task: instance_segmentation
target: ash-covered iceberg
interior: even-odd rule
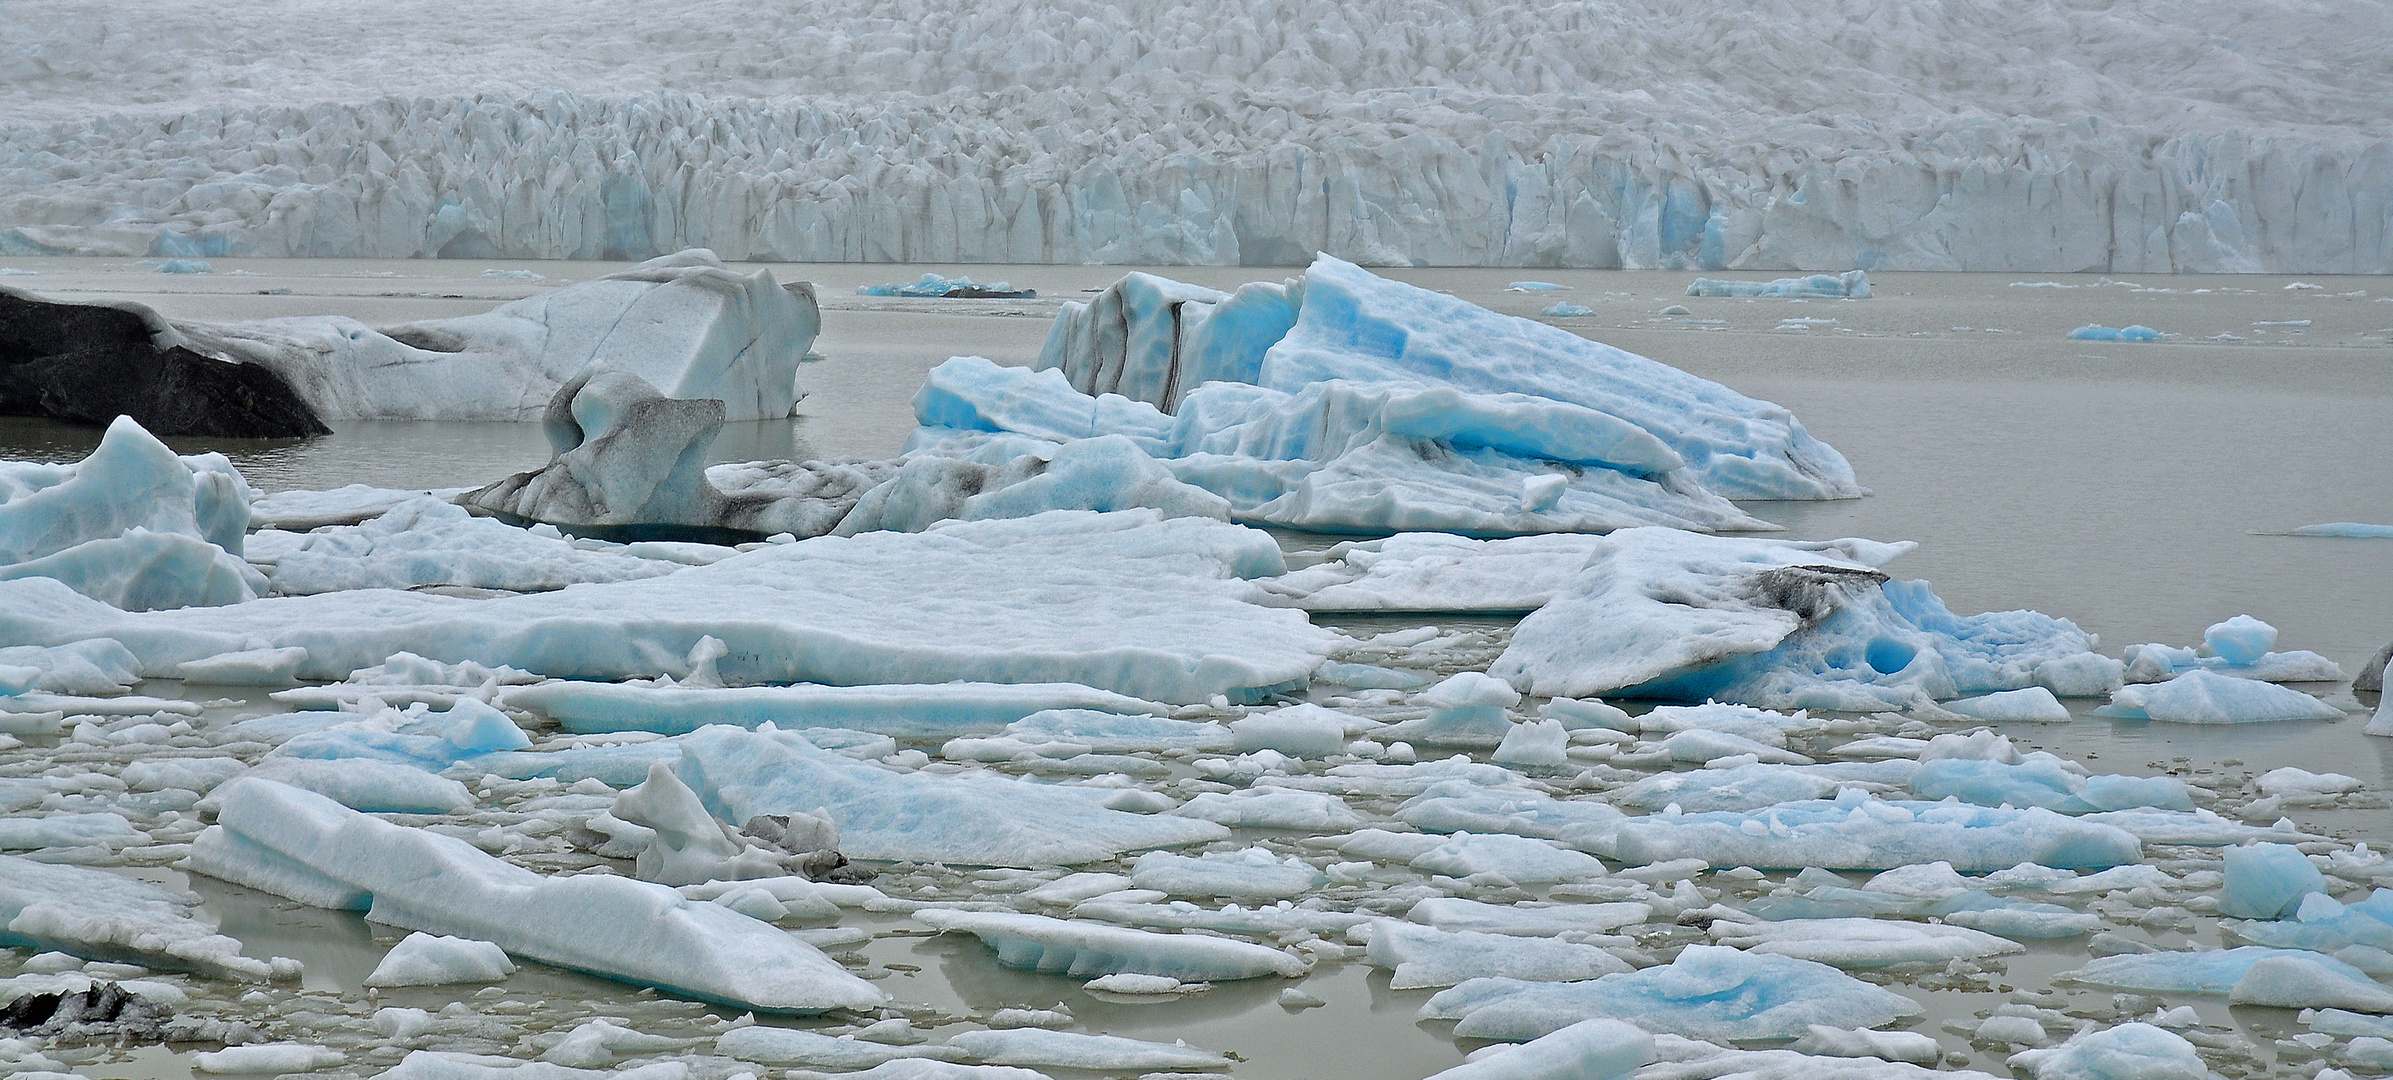
[[[915,401],[920,428],[909,445],[920,455],[966,455],[1011,446],[1125,436],[1187,483],[1222,496],[1238,520],[1332,531],[1444,530],[1489,536],[1663,525],[1709,532],[1768,528],[1728,502],[1729,498],[1818,499],[1862,495],[1849,464],[1784,410],[1675,369],[1538,323],[1373,275],[1352,263],[1322,255],[1299,280],[1244,285],[1235,295],[1134,273],[1086,304],[1070,304],[1058,315],[1036,371],[1003,368],[978,358],[956,358],[934,371]]]
[[[712,251],[692,249],[650,260],[635,267],[516,301],[479,315],[414,323],[378,330],[340,316],[295,317],[236,323],[181,322],[177,328],[196,351],[262,365],[282,377],[319,415],[328,419],[437,420],[529,420],[539,418],[559,388],[600,364],[636,375],[674,398],[721,400],[728,420],[786,418],[795,402],[795,370],[821,327],[811,285],[777,283],[767,269],[744,275],[725,268]]]
[[[179,457],[129,417],[119,417],[109,426],[98,447],[85,461],[70,465],[0,462],[0,579],[49,578],[113,607],[130,610],[230,604],[252,599],[266,589],[266,578],[242,559],[252,489],[220,453]],[[74,638],[41,643],[64,646]]]

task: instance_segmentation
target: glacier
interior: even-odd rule
[[[2393,155],[2372,46],[2393,32],[2382,9],[2345,1],[2292,12],[2211,2],[2108,9],[2089,27],[2066,5],[1922,11],[1888,0],[1848,8],[1686,9],[1652,0],[1522,9],[1495,1],[1360,0],[1309,7],[1165,3],[1130,11],[1091,0],[960,12],[931,0],[709,1],[661,41],[629,12],[575,7],[572,34],[533,45],[497,12],[322,9],[306,19],[142,17],[63,0],[27,0],[1,24],[19,47],[0,63],[0,254],[638,259],[692,245],[757,260],[1287,265],[1318,251],[1381,264],[1700,268],[2382,273],[2393,268]],[[440,41],[421,55],[355,49],[358,42]]]

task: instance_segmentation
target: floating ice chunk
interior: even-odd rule
[[[176,673],[184,682],[202,685],[227,685],[281,687],[297,682],[297,672],[308,656],[304,648],[295,647],[249,650],[226,653],[177,665]]]
[[[2026,1050],[2011,1056],[2006,1062],[2015,1069],[2026,1069],[2037,1080],[2209,1080],[2212,1075],[2192,1044],[2177,1034],[2145,1023],[2130,1023],[2077,1035],[2059,1047]]]
[[[742,1061],[771,1065],[815,1066],[839,1069],[865,1069],[891,1061],[921,1058],[952,1061],[965,1056],[963,1051],[947,1046],[908,1046],[886,1045],[846,1036],[835,1037],[804,1030],[774,1026],[756,1025],[728,1030],[716,1038],[716,1053]]]
[[[2071,869],[2100,869],[2141,860],[2142,844],[2127,831],[2038,809],[2004,809],[1945,803],[1881,801],[1850,789],[1835,799],[1793,803],[1745,813],[1714,812],[1629,819],[1618,826],[1614,840],[1615,854],[1631,865],[1694,857],[1716,867],[1879,869],[1944,860],[1963,872],[1986,872],[2028,862]]]
[[[1516,281],[1511,283],[1506,287],[1506,291],[1530,292],[1549,291],[1570,291],[1575,287],[1542,281]]]
[[[1256,580],[1259,603],[1318,611],[1529,612],[1545,605],[1567,580],[1609,549],[1603,537],[1574,534],[1549,534],[1483,541],[1445,533],[1406,532],[1379,539],[1343,542],[1324,551],[1322,561],[1277,577]]]
[[[2204,951],[2170,951],[2100,957],[2073,971],[2064,973],[2060,978],[2085,985],[2149,993],[2176,993],[2224,997],[2263,959],[2288,957],[2300,959],[2332,974],[2362,984],[2375,985],[2363,971],[2332,957],[2310,951],[2250,946]]]
[[[1538,792],[1517,789],[1489,790],[1463,779],[1448,779],[1432,784],[1397,809],[1398,819],[1429,832],[1505,833],[1560,841],[1584,849],[1604,843],[1627,816],[1614,807],[1597,801],[1556,799]]]
[[[143,260],[143,264],[153,266],[158,273],[171,274],[208,274],[213,272],[213,266],[204,259],[184,258],[171,258],[160,260]]]
[[[1922,799],[1931,801],[1952,797],[1983,806],[2038,807],[2069,815],[2143,807],[2188,811],[2196,809],[2185,783],[2172,777],[2087,776],[2060,759],[2038,752],[2014,764],[1986,760],[1944,759],[1924,761],[1910,779],[1910,792]]]
[[[269,534],[280,542],[254,537],[250,557],[256,562],[271,561],[266,573],[276,592],[290,595],[372,588],[404,589],[438,585],[522,591],[554,589],[581,582],[614,581],[661,576],[682,568],[682,563],[579,549],[569,542],[468,513],[463,507],[427,496],[402,503],[362,524],[327,526],[305,534]]]
[[[2229,991],[2229,1003],[2291,1009],[2334,1008],[2374,1013],[2393,1013],[2393,992],[2371,979],[2354,977],[2320,962],[2332,959],[2312,954],[2287,954],[2264,957],[2254,962]]]
[[[948,279],[935,273],[925,273],[919,281],[857,286],[857,294],[861,296],[966,299],[1031,299],[1036,297],[1035,290],[1026,288],[1017,290],[1008,282],[1001,281],[983,284],[975,284],[967,274]]]
[[[2297,527],[2290,531],[2290,535],[2310,537],[2366,538],[2383,539],[2393,538],[2393,525],[2352,522],[2335,522]]]
[[[1710,932],[1715,942],[1752,952],[1790,956],[1848,969],[1884,967],[1897,964],[1986,957],[2026,951],[2025,947],[2010,940],[1960,926],[1900,922],[1863,918],[1835,918],[1774,922],[1714,921]]]
[[[1459,672],[1420,694],[1417,700],[1431,709],[1428,718],[1406,722],[1387,729],[1387,736],[1426,745],[1497,747],[1514,727],[1505,712],[1520,700],[1521,694],[1506,683],[1481,672]]]
[[[241,943],[197,918],[199,899],[195,894],[170,892],[148,883],[102,871],[0,855],[0,943],[64,951],[95,960],[127,961],[170,970],[190,970],[217,977],[259,981],[269,976],[269,963],[241,955]]]
[[[1596,858],[1546,840],[1504,834],[1480,835],[1457,833],[1435,846],[1412,857],[1408,862],[1417,868],[1461,879],[1479,873],[1495,873],[1518,884],[1545,884],[1603,876],[1605,870]]]
[[[1366,719],[1309,704],[1299,704],[1267,713],[1253,714],[1234,721],[1229,725],[1234,737],[1234,749],[1241,751],[1269,749],[1302,758],[1321,758],[1341,753],[1351,736],[1380,726]]]
[[[1994,1080],[1986,1072],[1937,1069],[1910,1063],[1897,1056],[1897,1048],[1917,1051],[1923,1042],[1930,1049],[1923,1059],[1932,1062],[1942,1053],[1933,1038],[1914,1032],[1845,1032],[1849,1035],[1867,1035],[1890,1053],[1845,1055],[1854,1042],[1812,1041],[1827,1025],[1818,1025],[1788,1049],[1740,1050],[1660,1032],[1654,1037],[1660,1063],[1642,1072],[1654,1080],[1695,1080],[1733,1076],[1741,1080],[1811,1080],[1830,1076],[1842,1080]]]
[[[1235,828],[1270,828],[1323,832],[1352,828],[1364,822],[1339,796],[1295,790],[1257,788],[1233,792],[1204,792],[1169,813],[1172,817],[1197,819]]]
[[[262,592],[263,577],[241,560],[250,488],[220,453],[180,458],[128,417],[118,417],[91,455],[74,466],[0,462],[0,576],[53,575],[118,606],[139,609],[239,602]]]
[[[1456,897],[1429,897],[1416,902],[1406,914],[1406,919],[1445,931],[1485,933],[1529,937],[1551,937],[1566,933],[1604,933],[1645,922],[1653,912],[1652,904],[1629,901],[1592,904],[1556,904],[1544,906],[1500,905]]]
[[[2123,328],[2117,328],[2094,324],[2090,324],[2069,331],[2065,337],[2076,340],[2135,342],[2153,342],[2161,339],[2161,333],[2149,327],[2138,325],[2130,325]]]
[[[1587,306],[1565,302],[1557,302],[1541,310],[1539,315],[1549,318],[1566,318],[1591,316],[1595,314],[1595,310]]]
[[[27,646],[0,648],[0,665],[12,672],[0,681],[0,698],[37,691],[55,695],[104,696],[122,694],[142,677],[138,659],[118,641],[102,637],[77,640],[53,647]]]
[[[1167,977],[1135,974],[1124,972],[1100,977],[1084,984],[1084,988],[1093,992],[1133,995],[1163,995],[1200,992],[1210,987],[1207,983],[1186,983]]]
[[[1568,733],[1561,721],[1549,719],[1513,725],[1494,752],[1491,759],[1500,764],[1554,768],[1567,764]]]
[[[1660,741],[1659,746],[1672,761],[1700,763],[1743,756],[1762,763],[1794,765],[1808,765],[1813,763],[1809,757],[1729,732],[1698,728],[1673,733]]]
[[[539,1061],[526,1062],[500,1057],[418,1050],[410,1052],[398,1065],[380,1074],[390,1080],[691,1080],[690,1067],[679,1061],[660,1062],[635,1068],[604,1072]],[[1020,1078],[992,1078],[992,1080],[1024,1080]]]
[[[232,1047],[214,1052],[204,1052],[193,1055],[192,1067],[205,1073],[283,1074],[308,1072],[345,1063],[346,1055],[321,1045],[293,1043],[267,1043]]]
[[[321,906],[367,910],[369,918],[387,925],[490,941],[511,954],[709,1000],[773,1011],[802,1012],[875,1007],[886,997],[802,941],[717,905],[689,901],[670,889],[608,874],[548,878],[504,863],[453,837],[399,826],[357,813],[315,794],[262,780],[241,780],[219,789],[220,818],[193,843],[191,865],[200,872]]]
[[[1594,1016],[1620,1019],[1648,1030],[1723,1041],[1795,1038],[1815,1024],[1843,1028],[1872,1028],[1921,1012],[1920,1005],[1908,998],[1854,979],[1828,966],[1789,957],[1746,953],[1720,946],[1690,945],[1672,963],[1583,982],[1543,983],[1504,978],[1474,979],[1434,995],[1421,1011],[1424,1018],[1455,1018],[1457,1037],[1503,1040],[1532,1039]]]
[[[510,690],[503,697],[508,706],[546,714],[570,732],[589,733],[641,730],[679,735],[714,723],[753,728],[768,720],[786,728],[825,724],[916,738],[992,730],[1052,709],[1095,710],[1106,713],[1161,714],[1169,707],[1073,683],[952,683],[928,685],[693,687],[558,681]]]
[[[2157,644],[2140,644],[2126,647],[2123,677],[2127,683],[2146,683],[2164,681],[2190,671],[2205,670],[2219,674],[2270,682],[2339,681],[2345,676],[2340,665],[2320,654],[2306,650],[2264,653],[2247,664],[2231,664],[2224,656],[2204,655],[2193,649]]]
[[[1942,703],[1942,708],[1975,719],[1994,721],[2065,722],[2071,719],[2070,713],[2058,700],[2053,691],[2043,686],[2032,686],[2017,690],[2005,691]]]
[[[512,973],[516,967],[500,947],[489,942],[414,932],[391,949],[364,982],[364,986],[381,987],[497,982]]]
[[[120,846],[140,841],[142,834],[121,815],[113,812],[83,813],[66,812],[40,817],[14,816],[0,819],[0,849],[25,850],[98,844]]]
[[[1599,1018],[1581,1021],[1523,1044],[1502,1050],[1433,1075],[1429,1080],[1610,1080],[1623,1077],[1655,1059],[1652,1034],[1620,1021]]]
[[[1794,766],[1754,763],[1731,767],[1660,773],[1607,792],[1605,798],[1615,804],[1654,812],[1675,804],[1685,811],[1752,810],[1789,802],[1828,798],[1847,785],[1860,785],[1866,790],[1889,791],[1907,783],[1914,769],[1910,762],[1895,761],[1817,766]]]
[[[1849,1030],[1814,1024],[1787,1049],[1798,1053],[1839,1058],[1876,1058],[1887,1061],[1934,1065],[1942,1054],[1941,1046],[1933,1037],[1917,1032],[1900,1031],[1886,1032],[1858,1029]]]
[[[683,1045],[681,1040],[643,1033],[600,1019],[594,1019],[576,1026],[559,1042],[542,1053],[540,1060],[574,1067],[593,1068],[609,1064],[619,1055],[677,1049]]]
[[[1768,706],[1874,710],[1977,690],[2009,689],[2034,681],[2039,665],[2089,654],[2092,641],[2072,624],[2027,611],[1956,617],[1920,582],[1890,582],[1876,568],[1909,548],[1857,540],[1816,543],[1706,536],[1665,529],[1634,529],[1606,536],[1607,550],[1546,605],[1523,620],[1491,673],[1531,693],[1572,697],[1619,693],[1670,700],[1716,699]]]
[[[2132,719],[2201,724],[2220,724],[2294,720],[2342,719],[2344,711],[2308,694],[2266,682],[2195,669],[2162,683],[2124,686],[2113,693],[2111,703],[2097,710],[2098,714]]]
[[[712,252],[693,248],[595,279],[518,300],[477,316],[414,323],[377,331],[342,317],[285,318],[252,323],[178,324],[197,349],[262,364],[282,376],[319,415],[327,419],[526,420],[537,418],[559,387],[602,364],[640,378],[674,398],[722,400],[727,420],[786,418],[794,402],[796,367],[819,331],[820,317],[810,286],[782,286],[765,269],[745,276],[726,269]]]
[[[2229,918],[2274,919],[2292,914],[2307,894],[2326,890],[2323,874],[2296,848],[2287,844],[2257,843],[2230,848],[2225,853],[2224,882],[2219,899],[2219,914]]]
[[[963,1032],[951,1037],[947,1043],[976,1059],[998,1065],[1032,1066],[1106,1072],[1124,1072],[1226,1068],[1232,1059],[1221,1054],[1180,1043],[1165,1044],[1112,1036],[1022,1028],[1009,1030],[983,1030]]]
[[[1818,274],[1794,278],[1783,278],[1762,282],[1698,278],[1687,287],[1686,295],[1706,297],[1841,298],[1863,299],[1872,295],[1865,271],[1855,270],[1837,274]]]
[[[2212,652],[2231,666],[2251,666],[2272,649],[2278,637],[2277,628],[2247,615],[2240,615],[2209,626],[2204,633],[2204,642]]]
[[[1019,913],[971,912],[926,908],[913,913],[916,920],[939,930],[971,932],[997,952],[999,962],[1007,966],[1085,978],[1122,972],[1166,976],[1186,982],[1223,981],[1272,976],[1299,977],[1309,968],[1306,962],[1285,952],[1257,944],[1216,937],[1155,933],[1081,920],[1061,920]]]
[[[364,758],[318,759],[270,755],[244,775],[271,780],[325,796],[349,808],[371,813],[452,813],[473,807],[474,796],[458,781],[438,776],[411,765]]]
[[[469,489],[385,489],[363,484],[351,484],[336,489],[282,491],[256,498],[251,503],[251,527],[299,532],[332,525],[354,525],[379,516],[407,502],[426,497],[447,501]]]
[[[1637,731],[1636,721],[1623,710],[1598,699],[1554,698],[1540,706],[1540,717],[1560,720],[1567,731],[1602,729],[1617,731]]]
[[[1244,901],[1284,899],[1299,896],[1311,890],[1322,877],[1316,869],[1298,859],[1276,857],[1261,847],[1226,853],[1211,853],[1193,858],[1159,851],[1142,854],[1131,866],[1131,879],[1137,888],[1155,890],[1177,896],[1214,897]]]
[[[2296,767],[2282,767],[2262,774],[2254,782],[2263,795],[2338,795],[2357,791],[2365,786],[2362,780],[2339,773],[2316,774]]]
[[[635,858],[635,873],[643,880],[678,886],[707,882],[783,876],[788,869],[784,855],[747,842],[711,816],[706,806],[664,761],[652,763],[644,782],[619,794],[608,811],[614,818],[650,829],[654,835]]]
[[[995,779],[900,773],[824,751],[797,736],[716,726],[682,737],[677,773],[719,820],[746,822],[759,815],[825,812],[837,826],[844,852],[852,858],[949,862],[968,865],[1054,866],[1096,861],[1131,851],[1209,841],[1229,835],[1223,826],[1182,816],[1131,814],[1103,808],[1088,791]]]
[[[1446,931],[1419,924],[1382,919],[1371,922],[1371,940],[1363,958],[1366,963],[1392,971],[1390,988],[1402,990],[1453,985],[1474,978],[1500,976],[1529,981],[1578,981],[1631,970],[1631,966],[1609,952],[1592,945],[1543,938],[1467,931]]]

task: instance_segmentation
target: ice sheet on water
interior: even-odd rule
[[[0,855],[0,944],[66,951],[89,959],[130,962],[171,970],[189,970],[216,977],[260,981],[270,974],[268,962],[242,955],[242,944],[201,920],[197,895],[171,892],[149,883],[95,869],[39,862],[15,856]]]
[[[200,872],[320,906],[357,909],[385,925],[492,942],[510,954],[713,1001],[772,1011],[818,1012],[836,1008],[871,1008],[886,1000],[881,992],[796,938],[718,905],[691,902],[669,888],[611,875],[548,877],[500,861],[451,836],[397,825],[350,810],[318,795],[263,780],[240,780],[219,790],[219,820],[192,843],[191,866]]]
[[[914,738],[991,731],[1061,709],[1127,722],[1167,711],[1167,706],[1074,683],[1021,683],[960,682],[924,685],[710,687],[574,681],[555,681],[509,690],[502,696],[506,706],[540,712],[572,732],[650,731],[679,735],[714,723],[752,728],[770,720],[783,728],[829,724]]]
[[[1297,978],[1309,969],[1307,962],[1280,950],[1248,942],[1201,935],[1165,934],[1108,925],[1083,919],[1066,920],[1009,912],[970,912],[926,907],[913,913],[916,920],[938,929],[971,932],[997,952],[999,961],[1007,966],[1086,978],[1123,972],[1171,977],[1183,981],[1222,981],[1274,976]]]
[[[688,656],[700,637],[712,635],[730,644],[721,672],[733,681],[864,684],[966,681],[1071,682],[1158,701],[1193,702],[1300,681],[1326,657],[1335,638],[1295,613],[1246,604],[1238,578],[1277,573],[1284,565],[1277,545],[1260,532],[1200,519],[1159,520],[1151,511],[1105,514],[1058,512],[1026,519],[948,524],[920,534],[878,533],[777,545],[667,576],[480,601],[385,590],[275,598],[228,607],[131,614],[107,608],[42,579],[0,582],[0,644],[46,643],[104,636],[127,642],[150,673],[241,647],[301,645],[310,651],[303,677],[337,678],[403,651],[445,660],[470,659],[558,676],[601,679],[689,674]]]
[[[675,770],[719,820],[745,822],[759,815],[825,812],[838,827],[843,852],[854,858],[943,862],[967,865],[1042,867],[1099,861],[1130,851],[1212,841],[1229,835],[1224,826],[1184,817],[1123,813],[1100,805],[1103,790],[1056,787],[985,776],[941,776],[900,772],[829,753],[796,736],[716,726],[679,738],[682,753]]]
[[[1721,946],[1690,945],[1671,963],[1582,982],[1544,983],[1505,978],[1473,979],[1436,995],[1421,1009],[1423,1018],[1455,1018],[1457,1037],[1509,1040],[1532,1039],[1594,1016],[1619,1019],[1654,1032],[1725,1041],[1795,1038],[1814,1024],[1850,1028],[1873,1028],[1922,1011],[1913,1000],[1852,978],[1825,965],[1789,957],[1747,953]]]
[[[1685,295],[1704,297],[1735,297],[1864,299],[1871,295],[1870,283],[1864,270],[1854,270],[1838,274],[1818,274],[1765,281],[1751,281],[1698,278],[1689,284]]]
[[[1833,799],[1790,803],[1743,813],[1721,811],[1632,818],[1615,827],[1611,853],[1633,864],[1694,857],[1716,867],[1878,869],[1941,861],[1963,872],[1988,872],[2028,862],[2068,869],[2101,869],[2142,860],[2142,844],[2128,831],[2039,809],[2007,809],[1961,804],[1879,800],[1849,789]]]

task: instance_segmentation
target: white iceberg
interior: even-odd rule
[[[886,996],[800,940],[725,907],[688,900],[669,888],[611,875],[546,877],[501,861],[451,836],[399,826],[348,809],[320,796],[263,780],[241,780],[218,790],[219,820],[194,841],[189,865],[200,872],[318,906],[364,910],[370,920],[405,929],[458,936],[495,944],[509,954],[711,1001],[769,1011],[804,1012],[877,1007]]]
[[[2024,1068],[2037,1080],[2207,1080],[2214,1076],[2192,1043],[2176,1033],[2141,1022],[2084,1032],[2058,1047],[2026,1050],[2011,1056],[2007,1062],[2014,1068]]]
[[[2311,695],[2267,682],[2218,673],[2207,669],[2193,669],[2162,683],[2123,686],[2113,693],[2110,703],[2096,710],[2099,715],[2177,723],[2220,724],[2297,720],[2330,720],[2343,718],[2344,711]]]
[[[957,1033],[947,1043],[979,1061],[997,1065],[1028,1066],[1107,1072],[1210,1070],[1228,1067],[1232,1058],[1180,1042],[1169,1044],[1105,1035],[1022,1028],[1007,1030],[980,1030]]]
[[[1500,976],[1529,981],[1581,981],[1633,969],[1627,962],[1597,946],[1548,938],[1464,931],[1446,931],[1424,925],[1383,919],[1370,922],[1370,938],[1363,961],[1391,972],[1390,988],[1398,990],[1451,986],[1475,978]]]
[[[338,316],[284,318],[242,323],[181,323],[176,328],[195,351],[261,364],[277,373],[324,419],[528,420],[537,418],[561,386],[601,364],[634,375],[676,399],[719,399],[729,420],[776,419],[788,416],[795,399],[795,370],[819,331],[820,317],[810,285],[779,285],[767,269],[745,275],[726,269],[712,251],[692,248],[595,279],[518,300],[482,314],[375,329]]]
[[[1857,980],[1825,965],[1789,957],[1746,953],[1720,946],[1690,945],[1672,963],[1581,982],[1547,983],[1505,978],[1475,979],[1436,994],[1421,1008],[1423,1018],[1453,1018],[1457,1037],[1503,1040],[1529,1040],[1593,1017],[1619,1019],[1651,1031],[1722,1041],[1797,1038],[1814,1025],[1870,1029],[1923,1011],[1912,999]]]
[[[240,603],[265,592],[265,578],[242,559],[251,489],[221,453],[179,457],[127,416],[116,418],[90,456],[71,466],[0,461],[0,580],[47,576],[118,609],[140,610]]]
[[[1001,965],[1086,978],[1124,972],[1169,977],[1185,982],[1225,981],[1274,976],[1293,978],[1305,974],[1310,965],[1289,953],[1257,944],[1212,936],[1154,933],[1079,919],[1065,920],[1008,912],[972,912],[927,908],[914,912],[914,919],[937,929],[973,933],[996,952]]]
[[[498,946],[489,942],[413,932],[391,949],[364,981],[364,986],[384,987],[498,982],[516,970],[514,964]]]
[[[1475,1057],[1465,1064],[1433,1075],[1429,1080],[1611,1080],[1628,1075],[1654,1059],[1653,1036],[1643,1030],[1619,1021],[1598,1018],[1582,1021],[1517,1046]]]

